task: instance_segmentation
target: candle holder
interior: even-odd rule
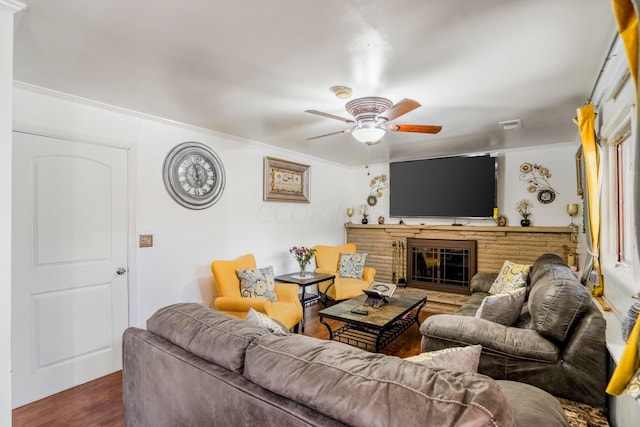
[[[354,209],[352,208],[347,208],[347,215],[349,218],[349,219],[348,223],[351,224],[351,217],[352,217],[354,213]]]
[[[579,205],[574,203],[568,203],[566,206],[566,210],[568,214],[569,214],[571,218],[571,222],[569,226],[572,230],[576,230],[577,232],[577,226],[573,221],[574,216],[578,214],[579,209]]]

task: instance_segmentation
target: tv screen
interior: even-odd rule
[[[389,179],[390,217],[422,217],[483,218],[492,217],[494,208],[497,204],[497,157],[483,156],[452,157],[396,162],[390,163]]]

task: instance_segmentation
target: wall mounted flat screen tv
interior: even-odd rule
[[[497,205],[497,158],[489,155],[480,156],[448,157],[390,163],[389,179],[390,217],[438,217],[461,218],[487,218],[493,216],[494,209]]]

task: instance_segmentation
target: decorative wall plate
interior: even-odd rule
[[[375,206],[377,203],[377,197],[373,195],[371,195],[367,197],[367,202],[369,206]]]
[[[207,145],[197,142],[186,142],[176,146],[168,153],[163,165],[163,177],[165,186],[170,196],[179,204],[187,208],[196,210],[208,208],[219,200],[224,190],[225,182],[225,173],[223,165],[217,154]]]
[[[550,189],[543,189],[538,191],[537,196],[538,201],[543,204],[548,204],[554,201],[556,196],[556,192]]]

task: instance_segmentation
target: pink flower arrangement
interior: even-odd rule
[[[310,261],[316,252],[316,250],[314,247],[308,248],[310,247],[299,247],[295,246],[288,250],[293,254],[301,269],[304,270],[306,266]]]

